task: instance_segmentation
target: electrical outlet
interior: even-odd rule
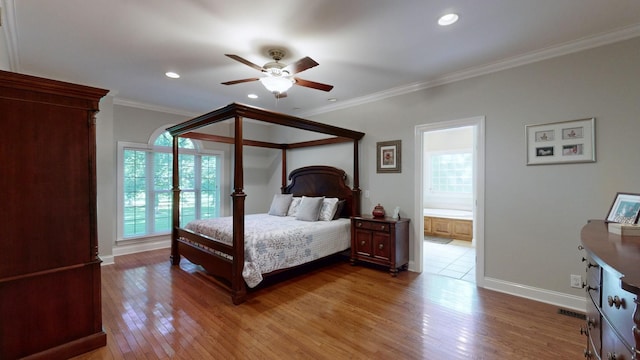
[[[570,286],[574,288],[582,288],[582,279],[581,275],[576,275],[572,274],[570,278]]]
[[[369,198],[370,197],[370,193],[369,190],[365,190],[364,193],[365,198]]]

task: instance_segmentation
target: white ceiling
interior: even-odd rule
[[[233,102],[240,102],[295,115],[307,114],[346,106],[525,63],[552,56],[640,35],[640,1],[635,0],[328,0],[70,0],[1,0],[4,32],[9,49],[10,70],[113,90],[118,102],[144,107],[171,109],[179,113],[199,114]],[[301,78],[336,86],[330,93],[297,86],[292,87],[287,98],[277,100],[257,82],[225,86],[220,82],[261,76],[258,71],[224,56],[227,52],[238,55],[259,65],[268,62],[267,50],[274,47],[287,49],[288,55],[282,62],[291,63],[307,55],[321,64],[297,75]],[[461,20],[449,27],[437,26],[437,18],[448,12],[457,12]],[[181,73],[181,79],[168,79],[163,75],[167,70]],[[258,100],[247,99],[249,93],[260,95]]]

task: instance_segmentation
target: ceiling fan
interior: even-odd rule
[[[225,85],[232,85],[245,82],[260,81],[267,90],[274,94],[276,98],[282,98],[287,96],[286,92],[293,84],[324,91],[330,91],[334,86],[302,79],[294,76],[296,74],[318,65],[318,63],[309,57],[305,57],[292,64],[288,65],[279,62],[285,55],[285,51],[278,49],[272,49],[267,52],[273,61],[261,66],[257,65],[237,55],[229,54],[224,54],[228,57],[266,74],[266,76],[258,78],[251,78],[222,82]]]

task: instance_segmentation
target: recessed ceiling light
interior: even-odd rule
[[[247,98],[256,99],[258,98],[258,95],[254,94],[248,94],[247,96],[249,97]]]
[[[447,26],[452,24],[458,21],[459,17],[458,15],[454,13],[450,13],[450,14],[443,15],[443,16],[439,18],[438,23],[439,25],[443,26]]]
[[[180,78],[180,75],[178,73],[172,72],[166,72],[165,75],[170,78],[175,79]]]

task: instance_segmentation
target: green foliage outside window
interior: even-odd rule
[[[174,138],[167,132],[163,132],[154,143],[154,150],[131,149],[126,148],[123,152],[123,238],[165,233],[171,231],[172,211],[172,176],[173,166],[171,148]],[[180,221],[182,225],[196,218],[217,216],[219,204],[217,204],[219,186],[217,176],[218,155],[198,154],[193,151],[189,154],[179,154],[181,200]],[[179,147],[186,149],[195,149],[194,143],[189,139],[179,138]]]

